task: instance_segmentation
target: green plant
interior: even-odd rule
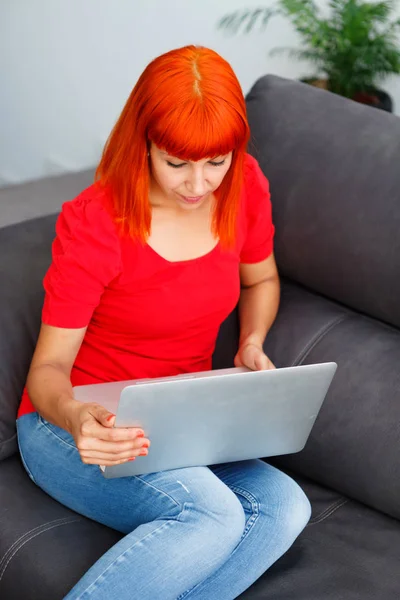
[[[257,24],[265,28],[272,16],[281,15],[289,18],[304,42],[304,49],[281,48],[273,49],[272,54],[284,52],[297,59],[309,61],[315,65],[316,71],[310,79],[327,78],[330,91],[352,98],[361,93],[368,93],[376,87],[377,80],[394,73],[400,73],[400,49],[398,45],[398,32],[400,28],[400,19],[393,20],[394,1],[390,0],[375,2],[368,2],[360,0],[329,0],[330,16],[323,19],[320,10],[313,0],[278,0],[275,7],[241,11],[226,15],[219,21],[218,27],[232,33],[244,32],[249,33]]]

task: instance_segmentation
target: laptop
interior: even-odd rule
[[[299,452],[304,448],[337,368],[337,364],[332,362],[259,371],[252,371],[246,368],[231,368],[159,378],[95,384],[74,387],[74,397],[81,402],[97,402],[116,415],[115,427],[141,427],[151,442],[148,455],[124,464],[101,468],[105,477],[112,478],[145,474],[160,471],[195,466],[203,466]]]

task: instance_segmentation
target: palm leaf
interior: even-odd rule
[[[370,19],[381,23],[385,23],[390,16],[394,9],[394,3],[389,0],[373,3],[368,2],[364,4],[363,7],[366,13]]]
[[[312,63],[330,80],[330,88],[338,93],[352,97],[357,91],[369,89],[377,79],[393,73],[400,73],[400,54],[398,33],[400,28],[400,19],[390,20],[398,0],[380,0],[376,1],[356,0],[329,0],[330,16],[326,17],[322,16],[315,0],[276,0],[277,4],[273,7],[233,12],[219,20],[218,27],[230,33],[250,33],[258,24],[261,29],[267,24],[272,16],[279,14],[287,17],[303,41],[302,49],[286,48],[277,48],[270,53],[271,56],[284,53],[297,60],[304,60]]]
[[[272,57],[280,55],[285,54],[290,58],[298,60],[303,60],[313,62],[321,62],[323,56],[316,50],[303,50],[295,48],[285,47],[277,47],[270,51],[269,55]]]
[[[280,11],[276,8],[258,8],[251,10],[237,11],[224,16],[217,22],[217,28],[222,29],[231,34],[237,34],[240,30],[244,33],[250,33],[258,22],[263,29],[268,23],[271,17]]]

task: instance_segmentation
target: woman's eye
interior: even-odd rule
[[[167,161],[167,165],[173,168],[177,169],[182,167],[186,165],[186,163],[182,163],[178,164],[172,163],[169,161]],[[225,161],[225,159],[222,159],[224,160],[218,162],[214,161],[209,161],[209,164],[213,166],[218,167],[224,165]]]
[[[167,162],[167,163],[170,167],[175,168],[180,168],[186,164],[186,163],[175,164],[168,161]]]

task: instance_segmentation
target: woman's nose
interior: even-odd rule
[[[192,197],[198,197],[206,194],[208,190],[207,189],[207,182],[205,178],[204,173],[199,171],[194,171],[191,175],[187,181],[186,186],[189,192]]]

